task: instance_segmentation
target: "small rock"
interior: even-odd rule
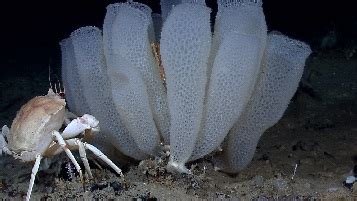
[[[216,192],[216,198],[219,199],[225,199],[230,198],[230,196],[220,192]]]
[[[313,159],[309,158],[304,158],[300,160],[300,164],[306,164],[310,165],[314,163]]]
[[[278,178],[274,180],[273,183],[274,188],[279,191],[284,191],[288,190],[289,186],[287,181],[286,180],[281,178]]]
[[[333,159],[335,159],[335,157],[331,154],[325,151],[326,152],[323,152],[325,156],[329,157]]]
[[[309,183],[305,183],[304,186],[306,189],[310,189],[311,188],[311,184]]]
[[[330,189],[329,187],[327,191],[330,193],[336,192],[340,189],[336,187],[331,187]]]
[[[317,142],[310,142],[298,141],[294,146],[293,144],[292,150],[295,151],[299,150],[306,151],[315,151],[317,150],[319,146]]]
[[[252,180],[252,184],[256,186],[257,187],[262,187],[264,184],[264,177],[260,175],[255,176]]]
[[[108,183],[97,183],[99,184],[95,184],[91,186],[90,191],[92,192],[98,190],[102,190],[107,187],[108,187]]]
[[[45,186],[44,191],[44,192],[49,194],[54,192],[53,187],[49,186]]]
[[[133,200],[137,200],[140,201],[138,200],[142,201],[140,200],[151,201],[155,201],[158,199],[155,197],[151,196],[151,193],[149,192],[144,195],[142,195],[138,198],[134,198]]]
[[[346,183],[350,184],[354,183],[357,179],[355,176],[348,176],[346,179]]]
[[[257,160],[261,160],[265,161],[269,160],[269,155],[265,153],[266,154],[264,154]]]
[[[216,198],[220,199],[224,199],[225,195],[222,193],[216,192]]]
[[[14,189],[10,191],[9,190],[8,195],[10,197],[14,197],[18,195],[18,191]]]
[[[117,195],[123,191],[124,189],[122,184],[116,181],[110,183],[110,187],[112,187],[115,192],[116,196]]]
[[[353,196],[357,196],[357,183],[354,183],[353,187],[352,185],[352,190]]]

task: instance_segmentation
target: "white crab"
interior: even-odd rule
[[[81,181],[83,182],[83,176],[79,165],[69,149],[78,150],[89,178],[92,178],[92,176],[86,154],[84,149],[88,149],[110,166],[121,176],[123,176],[122,171],[106,156],[94,146],[81,141],[84,136],[90,134],[92,130],[99,130],[98,126],[99,122],[93,116],[86,114],[81,117],[74,119],[70,122],[65,116],[65,108],[66,102],[50,88],[46,96],[37,96],[29,101],[21,107],[11,125],[11,130],[5,125],[2,129],[2,133],[0,136],[0,155],[4,152],[12,156],[25,162],[31,161],[35,161],[32,171],[30,182],[26,197],[26,201],[30,199],[31,193],[35,178],[39,168],[40,162],[43,157],[50,157],[64,151],[73,163],[79,173]],[[59,133],[59,130],[65,122],[69,123],[62,133]]]

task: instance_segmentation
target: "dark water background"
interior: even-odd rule
[[[0,89],[11,87],[13,93],[23,93],[27,90],[28,96],[22,96],[13,99],[21,99],[22,103],[34,96],[46,93],[48,85],[48,78],[49,64],[51,68],[51,79],[55,82],[60,79],[60,72],[61,60],[59,42],[69,36],[71,32],[80,27],[88,25],[102,27],[107,5],[119,1],[109,0],[54,0],[50,1],[0,1],[0,70],[0,84],[9,79],[14,79],[14,82],[20,82],[23,76],[32,78],[31,84],[24,83],[25,86],[19,89],[10,85],[1,85]],[[263,6],[269,30],[277,30],[290,37],[307,42],[315,52],[333,49],[339,49],[343,50],[357,45],[357,13],[351,1],[295,0],[288,1],[284,0],[263,0]],[[6,101],[10,103],[0,104],[6,108],[0,110],[8,110],[14,101],[11,98],[11,92],[0,91],[0,101]],[[160,12],[159,1],[142,0],[138,1],[150,6],[156,14]],[[212,8],[212,25],[214,21],[214,17],[217,10],[217,1],[206,1],[207,5]],[[39,88],[40,94],[33,90],[32,87]],[[322,45],[324,40],[328,41],[327,45]],[[16,111],[20,108],[15,107],[10,109]],[[14,114],[7,118],[12,119]]]
[[[49,61],[53,61],[55,67],[61,64],[58,62],[59,52],[58,42],[63,39],[69,36],[71,32],[80,27],[89,25],[101,27],[103,23],[106,5],[119,1],[109,0],[55,0],[51,1],[2,1],[0,4],[0,23],[1,27],[0,36],[1,43],[0,50],[0,64],[2,71],[0,76],[12,72],[26,72],[36,70],[47,70]],[[295,0],[290,1],[276,0],[264,0],[263,5],[269,30],[277,30],[291,37],[308,42],[315,49],[320,46],[322,38],[326,36],[331,32],[336,33],[337,42],[332,47],[342,47],[357,39],[357,13],[351,1]],[[154,12],[160,13],[159,1],[144,0],[140,1],[150,6]],[[206,1],[207,5],[213,9],[212,16],[214,16],[217,9],[216,1]]]

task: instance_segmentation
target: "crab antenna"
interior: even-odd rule
[[[59,87],[59,91],[58,94],[63,94],[64,96],[65,92],[64,85],[62,88],[61,83],[61,82],[57,77]],[[62,91],[62,89],[63,89],[63,90]]]
[[[53,91],[53,87],[51,82],[50,73],[51,75],[50,62],[48,67],[49,69],[48,73],[49,71],[48,78],[50,87]]]
[[[60,92],[59,90],[59,92],[62,93],[62,89],[60,80],[58,79],[57,78],[58,82]]]
[[[57,84],[55,83],[54,85],[55,89],[55,93],[58,94],[59,93],[57,88]]]

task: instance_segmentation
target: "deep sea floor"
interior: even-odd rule
[[[163,165],[157,163],[153,160],[147,160],[141,163],[131,162],[123,166],[125,182],[107,168],[99,169],[96,165],[91,164],[95,179],[86,183],[84,189],[77,176],[69,177],[64,166],[68,165],[68,160],[62,155],[54,158],[51,166],[46,171],[40,171],[36,179],[32,195],[32,200],[81,199],[125,199],[134,198],[183,199],[232,198],[264,200],[271,199],[290,199],[305,200],[346,198],[357,199],[357,183],[351,189],[346,187],[343,183],[346,177],[353,174],[353,169],[357,169],[357,55],[347,60],[342,52],[335,51],[312,54],[308,60],[304,80],[305,87],[301,89],[278,124],[266,131],[260,141],[254,158],[250,165],[243,171],[236,175],[228,175],[224,173],[215,171],[212,164],[212,156],[208,156],[202,159],[189,164],[194,172],[193,176],[172,175],[164,170]],[[0,75],[0,125],[10,124],[20,106],[36,95],[43,95],[47,93],[48,85],[48,72],[25,71],[27,72],[14,72]],[[20,200],[26,193],[31,172],[32,164],[24,164],[9,157],[0,157],[0,198],[11,200]],[[296,174],[292,178],[296,166]]]

